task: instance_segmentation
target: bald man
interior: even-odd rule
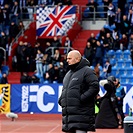
[[[96,75],[93,70],[89,67],[89,61],[82,57],[79,51],[75,50],[71,51],[70,51],[67,56],[67,61],[70,69],[65,76],[63,80],[63,87],[61,95],[59,99],[59,104],[62,108],[62,131],[68,133],[87,133],[87,131],[95,131],[95,125],[94,127],[95,121],[95,106],[94,104],[95,98],[99,91],[99,86],[98,79]]]

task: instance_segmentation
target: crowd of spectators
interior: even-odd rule
[[[7,61],[8,59],[8,52],[10,44],[18,34],[19,32],[23,30],[24,31],[25,29],[23,21],[25,19],[33,19],[34,7],[42,6],[43,7],[47,5],[72,5],[72,1],[70,0],[1,0],[0,3],[0,71],[1,69],[3,60],[6,58]],[[32,49],[32,45],[27,42],[22,42],[21,40],[17,49],[16,56],[13,57],[13,62],[12,64],[13,66],[16,70],[21,72],[21,75],[23,71],[24,72],[32,71],[36,69],[42,72],[43,71],[37,66],[41,66],[40,65],[36,59],[37,57],[37,53],[34,51],[37,51],[40,44],[38,42],[35,44],[35,48]],[[51,56],[51,52],[50,54],[48,49],[47,53],[49,53],[49,54],[44,54],[43,59],[45,58],[46,58],[46,59],[41,63],[45,64],[45,62],[47,67],[50,62],[51,62],[51,59],[49,58],[52,58],[52,62],[54,62],[57,60],[58,54],[56,53],[58,53],[57,49],[55,55],[52,57],[49,57]],[[58,42],[57,37],[54,37],[54,40],[51,45],[48,41],[47,43],[54,47],[60,47],[61,45],[59,41]],[[48,68],[46,67],[44,68],[44,74],[46,70]],[[6,57],[3,56],[5,56],[4,53],[6,50]],[[41,48],[41,52],[43,53],[44,52]],[[43,75],[41,72],[41,78]],[[36,68],[35,65],[32,64],[36,64]],[[34,52],[33,53],[33,54],[30,53]],[[47,58],[46,57],[48,55],[48,57]],[[67,48],[67,43],[66,46]]]
[[[58,38],[55,36],[51,42],[46,42],[47,47],[45,49],[41,46],[39,42],[36,42],[34,46],[33,46],[29,43],[20,41],[16,51],[16,54],[13,59],[13,69],[16,71],[21,72],[22,80],[21,78],[21,83],[23,83],[27,77],[28,75],[29,77],[28,72],[32,72],[31,71],[35,73],[33,76],[34,76],[35,81],[31,80],[31,76],[29,81],[28,79],[27,82],[31,82],[34,83],[38,81],[39,82],[45,82],[54,83],[52,82],[62,83],[63,78],[68,69],[67,67],[66,56],[67,53],[64,54],[64,49],[61,51],[59,48],[61,47],[61,44]],[[68,37],[66,37],[66,42],[68,39]],[[43,80],[37,80],[37,78],[41,79]],[[71,48],[66,46],[66,48]],[[53,55],[52,53],[53,51]],[[62,55],[61,53],[62,52]]]
[[[128,8],[120,4],[120,0],[118,0],[117,7],[112,2],[112,0],[105,0],[101,1],[107,6],[103,9],[108,13],[105,13],[105,18],[106,16],[109,18],[109,22],[101,29],[98,35],[91,34],[87,41],[87,44],[84,51],[84,56],[90,61],[90,65],[96,67],[97,65],[104,66],[104,62],[103,57],[106,57],[106,53],[111,49],[117,50],[119,49],[123,50],[128,49],[133,53],[133,25],[133,3],[130,3],[130,6]],[[58,81],[57,75],[53,79],[53,68],[56,74],[57,72],[57,66],[59,72],[60,67],[64,69],[63,71],[67,72],[67,63],[65,57],[68,51],[70,51],[72,46],[72,42],[67,35],[64,46],[68,48],[63,50],[63,57],[61,56],[61,52],[59,49],[62,45],[59,39],[55,35],[52,42],[46,42],[46,49],[42,48],[39,42],[34,45],[27,42],[20,41],[16,52],[16,56],[13,57],[13,62],[12,64],[14,69],[21,72],[21,75],[23,75],[23,72],[35,71],[39,73],[40,77],[50,82]],[[1,33],[0,40],[0,46],[8,51],[9,46],[11,41],[16,37],[19,32],[25,28],[22,20],[21,22],[21,17],[27,17],[26,14],[21,15],[21,11],[29,13],[34,12],[29,9],[24,7],[29,7],[51,5],[72,5],[72,1],[70,0],[19,0],[21,1],[14,0],[10,1],[6,0],[2,0],[0,4],[1,4],[0,13],[1,17],[0,18],[0,29]],[[97,8],[98,4],[97,1],[89,0],[86,6],[91,6],[91,11],[93,16],[93,8]],[[1,51],[0,56],[0,64],[2,64],[3,57],[3,53]],[[123,5],[129,3],[124,0]],[[52,81],[49,75],[52,75]],[[30,14],[27,18],[30,19]]]
[[[112,65],[111,67],[110,64],[110,62],[107,56],[107,52],[110,50],[119,50],[119,49],[123,51],[128,49],[131,53],[131,58],[133,63],[133,1],[131,2],[124,0],[123,1],[119,0],[114,4],[113,0],[102,0],[103,3],[105,7],[104,8],[105,14],[104,12],[104,17],[108,17],[108,23],[104,25],[102,29],[100,30],[99,34],[95,35],[92,32],[91,34],[87,41],[86,46],[84,50],[84,57],[88,59],[90,62],[91,66],[95,67],[97,74],[100,75],[100,69],[97,69],[100,65],[103,68],[109,65],[109,69],[105,71],[105,69],[103,69],[101,74],[103,78],[107,78],[107,74],[110,77]],[[97,11],[98,2],[94,0],[88,0],[90,1],[86,4],[89,8],[89,12],[93,14],[94,10],[94,9],[91,8],[96,8]],[[106,75],[106,76],[104,75],[105,73]],[[107,63],[106,61],[107,59]]]

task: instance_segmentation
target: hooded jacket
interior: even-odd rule
[[[98,79],[96,75],[93,70],[89,67],[89,63],[86,59],[82,58],[80,62],[75,68],[76,69],[69,70],[65,76],[63,82],[63,88],[61,96],[59,99],[59,103],[62,108],[62,122],[63,126],[62,127],[62,131],[66,132],[70,132],[76,130],[91,131],[95,131],[95,108],[94,104],[95,100],[95,96],[98,94],[99,90],[99,86]]]

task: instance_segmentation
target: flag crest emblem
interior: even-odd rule
[[[76,6],[53,6],[55,7],[51,6],[47,6],[43,8],[41,7],[40,6],[37,10],[37,16],[36,20],[37,20],[36,24],[37,36],[43,38],[49,36],[61,36],[66,34],[69,29],[71,29],[75,21],[76,17]]]

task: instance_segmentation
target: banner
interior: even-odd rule
[[[43,8],[41,7],[40,6],[37,10],[37,14],[36,19],[37,20],[36,24],[37,36],[41,38],[48,36],[59,36],[66,35],[67,31],[72,28],[73,25],[75,21],[76,17],[76,6],[47,6]]]
[[[58,104],[58,99],[61,93],[62,89],[62,85],[54,84],[49,85],[39,84],[35,85],[23,84],[17,85],[19,84],[13,84],[12,86],[12,90],[11,95],[12,93],[11,104],[11,108],[12,112],[31,113],[29,112],[40,113],[59,113],[61,112],[61,108]]]
[[[10,112],[10,84],[1,84],[0,87],[0,113],[5,113]]]
[[[26,84],[13,84],[12,87],[11,92],[12,96],[11,101],[11,108],[12,112],[21,113],[31,113],[29,112],[38,113],[52,113],[50,114],[57,113],[61,113],[61,108],[58,103],[58,100],[61,94],[62,90],[62,84],[30,84],[32,85]],[[123,85],[126,93],[124,100],[123,110],[125,114],[128,114],[129,108],[129,107],[133,108],[133,86],[131,85]],[[106,93],[105,92],[104,88],[101,87],[99,94],[102,96]]]

